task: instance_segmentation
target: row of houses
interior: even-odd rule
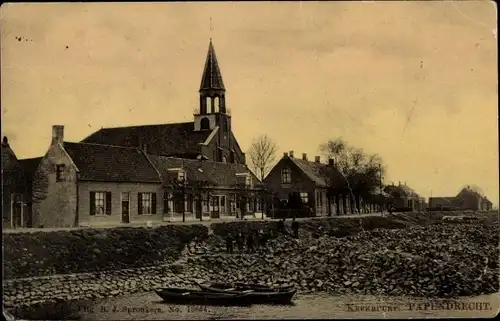
[[[426,208],[425,200],[405,184],[389,185],[374,191],[363,199],[351,193],[329,196],[325,174],[336,170],[332,159],[322,162],[319,156],[310,161],[304,153],[301,158],[294,157],[293,151],[285,153],[263,181],[259,181],[246,164],[246,158],[233,132],[231,117],[225,98],[226,91],[212,41],[210,41],[199,90],[199,108],[193,113],[193,122],[107,128],[102,128],[77,143],[64,140],[64,125],[52,126],[52,138],[48,150],[38,158],[18,159],[5,136],[2,142],[2,212],[4,227],[66,227],[128,224],[132,223],[189,220],[207,220],[221,218],[242,218],[246,215],[254,216],[265,212],[272,215],[281,208],[290,208],[293,199],[308,211],[305,215],[316,216],[379,211],[384,204],[379,198],[390,199],[396,208],[417,211]],[[487,207],[486,198],[476,204],[462,193],[458,205]]]

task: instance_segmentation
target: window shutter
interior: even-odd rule
[[[112,192],[106,192],[106,213],[107,215],[111,215],[112,211],[111,193]]]
[[[90,205],[89,207],[90,211],[90,215],[94,216],[96,211],[95,202],[95,192],[90,192]]]
[[[142,193],[138,193],[138,214],[141,215],[142,213]]]
[[[156,196],[157,196],[156,192],[154,193],[152,193],[152,214],[156,214]]]

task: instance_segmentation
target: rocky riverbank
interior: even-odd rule
[[[498,292],[498,213],[479,215],[480,219],[473,222],[440,222],[438,215],[415,214],[393,215],[389,217],[336,218],[301,221],[301,238],[297,240],[282,236],[272,240],[257,253],[228,255],[224,253],[223,237],[229,232],[254,228],[272,229],[275,222],[237,222],[212,224],[213,234],[208,237],[208,228],[182,226],[184,232],[161,235],[158,229],[121,229],[123,234],[131,233],[134,237],[117,237],[117,229],[107,232],[116,243],[101,242],[90,247],[90,251],[76,251],[78,244],[68,245],[80,257],[70,258],[68,249],[61,254],[52,253],[39,267],[46,267],[58,255],[70,261],[58,263],[64,266],[76,267],[76,261],[83,265],[73,269],[81,271],[92,266],[84,262],[86,253],[93,253],[93,248],[101,248],[103,255],[111,255],[119,244],[124,244],[143,261],[135,264],[157,263],[152,266],[66,275],[4,280],[4,304],[9,307],[24,305],[40,305],[48,301],[99,300],[106,297],[151,291],[162,286],[193,286],[192,281],[238,281],[271,284],[295,284],[301,292],[327,292],[331,294],[345,294],[402,295],[436,297],[450,297]],[[108,261],[112,267],[126,266],[130,255],[98,259],[101,269]],[[27,261],[22,274],[37,274],[37,264]],[[94,235],[88,243],[103,237],[104,231],[99,233],[87,231],[87,235]],[[149,259],[145,256],[159,250],[163,252],[153,254]],[[168,243],[174,236],[181,240]],[[15,272],[10,266],[11,276]],[[10,265],[6,259],[6,268]],[[60,239],[58,245],[63,247]]]

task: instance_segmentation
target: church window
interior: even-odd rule
[[[213,107],[212,104],[212,98],[210,97],[206,97],[207,113],[211,113],[213,112],[212,107]]]
[[[202,130],[206,130],[210,128],[210,122],[208,118],[202,118],[200,122],[200,127]]]
[[[215,97],[214,100],[214,112],[219,112],[220,110],[219,101],[219,97]]]

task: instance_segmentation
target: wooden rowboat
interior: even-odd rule
[[[210,285],[198,284],[203,291],[215,293],[240,294],[244,294],[248,295],[247,299],[254,304],[290,304],[296,292],[294,288],[275,289],[263,286],[259,287],[253,287],[250,285],[237,285],[215,283]]]
[[[165,302],[181,304],[208,305],[221,305],[234,306],[249,305],[252,303],[248,299],[248,295],[244,293],[220,293],[177,288],[163,288],[155,291],[163,300]]]

